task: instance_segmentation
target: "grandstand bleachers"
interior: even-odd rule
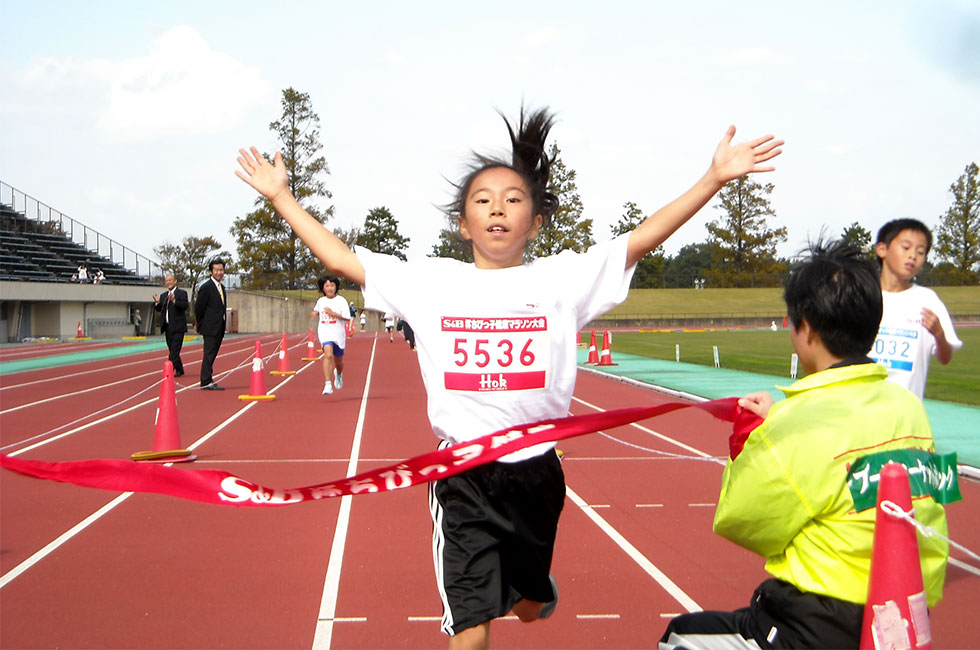
[[[71,282],[81,262],[87,264],[90,283],[97,268],[103,271],[106,284],[143,285],[154,285],[150,279],[139,275],[73,241],[53,224],[29,219],[6,204],[0,204],[0,280],[44,282]]]

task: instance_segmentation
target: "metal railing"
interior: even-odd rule
[[[71,241],[137,275],[151,279],[162,276],[162,269],[158,263],[132,250],[113,239],[95,230],[0,180],[0,202],[7,205],[27,219],[43,224],[55,229]]]

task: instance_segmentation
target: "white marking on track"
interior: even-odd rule
[[[337,603],[340,577],[350,518],[352,503],[352,495],[346,495],[342,497],[327,567],[312,647],[315,650],[326,650],[331,647],[333,626]],[[359,412],[356,423],[350,458],[346,476],[350,477],[356,475],[360,447],[377,343],[376,336],[372,345]]]

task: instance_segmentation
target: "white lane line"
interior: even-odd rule
[[[134,492],[125,492],[117,497],[48,544],[2,576],[0,576],[0,589],[46,557],[76,535],[130,497]]]
[[[15,442],[0,447],[1,451],[42,438],[44,439],[36,443],[9,453],[10,456],[16,456],[87,429],[93,426],[120,416],[148,404],[158,403],[159,397],[154,397],[138,403],[130,407],[93,421],[57,435],[53,435],[54,432],[89,416],[84,416],[71,423],[57,427],[49,431],[35,435],[28,439]],[[157,381],[148,388],[90,415],[103,412],[119,405],[141,393],[151,389],[161,382]],[[178,387],[174,393],[180,393],[187,390],[197,389],[199,387],[195,384]],[[243,362],[234,368],[218,375],[219,378],[224,377],[244,366]],[[291,377],[281,382],[269,392],[272,392],[289,381]],[[247,361],[252,360],[249,356]],[[48,435],[52,437],[44,438]]]
[[[6,409],[0,410],[0,415],[43,404],[60,399],[74,396],[148,377],[157,377],[161,376],[161,371],[157,369],[153,371],[121,379],[117,381],[98,385],[85,389],[60,394],[33,402],[26,403]],[[108,367],[100,371],[111,370],[129,365],[142,364],[152,362],[156,364],[160,363],[158,358],[146,360]],[[10,386],[3,388],[14,388],[56,379],[63,379],[70,375],[62,375],[54,378]],[[229,351],[218,358],[234,354],[238,351]],[[89,372],[75,374],[84,375],[92,375]],[[269,360],[276,356],[272,355]],[[298,344],[292,347],[299,347]]]
[[[588,620],[616,620],[620,619],[620,614],[577,614],[576,617],[577,619]]]
[[[342,497],[330,553],[312,646],[313,650],[326,650],[331,647],[333,626],[335,619],[340,577],[349,523],[352,500],[351,494]],[[356,475],[360,447],[378,337],[375,336],[368,365],[364,388],[356,425],[346,477]]]
[[[631,426],[677,446],[691,453],[707,459],[714,459],[712,455],[690,446],[668,436],[652,430],[637,423],[632,423]],[[601,412],[605,412],[607,410],[573,396],[573,400],[588,407]]]
[[[637,549],[618,531],[592,509],[588,507],[585,501],[570,487],[566,485],[566,494],[584,513],[632,559],[682,606],[689,612],[695,612],[702,611],[699,605]]]
[[[659,584],[682,606],[689,612],[703,611],[701,607],[675,583],[669,578],[634,546],[618,531],[591,508],[570,486],[566,485],[566,493],[593,522],[619,546],[649,575]],[[638,428],[655,436],[680,447],[690,452],[708,458],[712,458],[709,454],[637,424],[633,422],[632,426]],[[606,412],[602,408],[573,396],[574,400],[597,411]]]
[[[714,507],[717,505],[714,503],[691,503],[690,502],[689,507]]]
[[[0,589],[59,548],[90,525],[122,503],[135,493],[131,492],[124,492],[77,524],[9,571],[0,577]],[[244,412],[258,404],[254,401],[249,403],[214,429],[187,448],[193,450],[237,418]],[[273,389],[277,389],[295,377],[296,375],[289,377]],[[15,455],[28,449],[24,449],[9,455]],[[174,463],[166,463],[165,466],[172,466]]]
[[[660,508],[664,507],[664,504],[660,503],[656,503],[658,504],[635,504],[636,509],[637,508]]]

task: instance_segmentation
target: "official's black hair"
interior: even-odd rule
[[[213,272],[213,268],[216,264],[220,264],[225,267],[225,263],[223,259],[219,257],[214,257],[209,263],[209,272]]]
[[[809,248],[809,257],[792,271],[784,283],[784,295],[788,317],[796,329],[805,321],[820,337],[827,350],[837,357],[848,358],[867,354],[875,341],[882,315],[882,297],[877,270],[874,265],[858,247],[841,241],[825,241],[819,240]]]
[[[511,160],[475,153],[469,171],[460,183],[454,184],[456,191],[454,199],[443,209],[454,225],[459,217],[464,216],[466,200],[474,180],[481,172],[494,168],[508,168],[519,174],[529,189],[532,201],[533,214],[542,216],[542,227],[547,226],[558,207],[558,198],[547,190],[551,166],[555,160],[547,154],[545,147],[548,135],[556,118],[545,108],[528,112],[522,107],[516,130],[509,120],[501,113],[509,133],[512,150]]]

